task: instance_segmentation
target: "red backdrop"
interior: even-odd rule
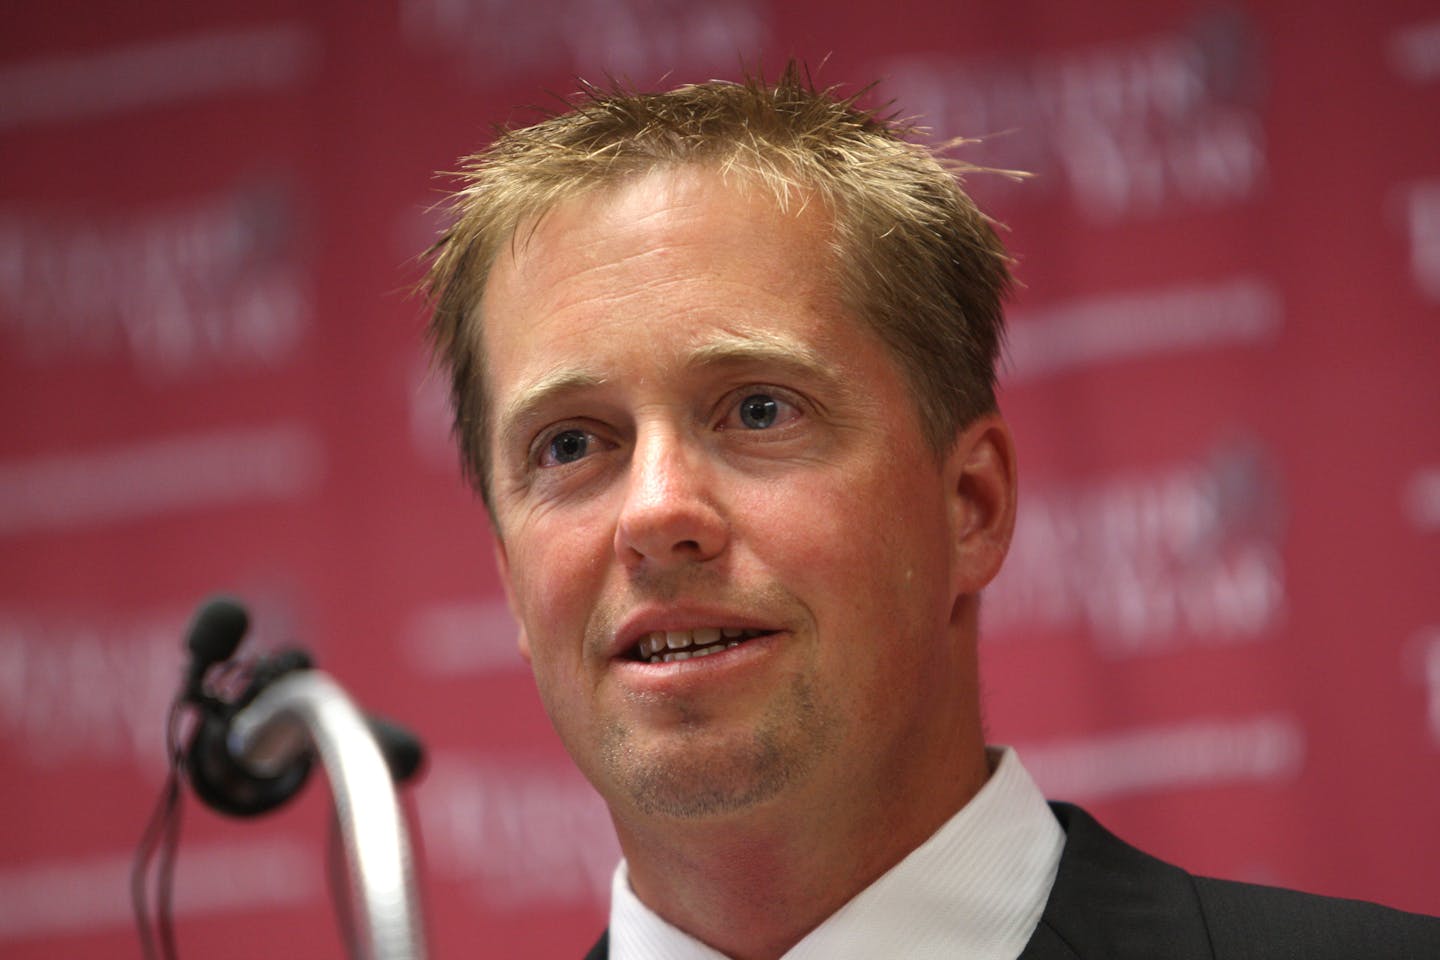
[[[569,765],[535,699],[494,574],[484,513],[459,482],[439,385],[426,371],[414,257],[436,230],[437,172],[487,140],[488,127],[606,70],[644,85],[737,75],[741,57],[775,68],[788,53],[808,58],[823,84],[883,80],[880,92],[945,136],[989,134],[971,158],[1036,173],[1027,184],[976,178],[973,189],[1009,226],[1022,277],[1002,397],[1022,447],[1022,518],[1013,558],[986,602],[983,648],[991,739],[1017,744],[1049,793],[1085,802],[1122,835],[1195,870],[1440,911],[1440,764],[1440,16],[1432,0],[1179,2],[834,5],[805,0],[411,0],[9,6],[0,35],[0,556],[0,953],[13,958],[133,955],[124,875],[163,774],[162,714],[180,673],[183,625],[200,597],[223,588],[252,603],[256,649],[301,641],[367,706],[419,729],[433,754],[428,778],[410,795],[435,956],[578,956],[601,925],[615,847],[603,809]],[[177,878],[182,956],[342,956],[323,882],[325,787],[317,782],[293,809],[240,825],[190,806]]]

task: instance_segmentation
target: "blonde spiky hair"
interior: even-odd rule
[[[818,90],[793,60],[773,85],[755,76],[738,83],[713,81],[653,94],[588,86],[561,112],[530,126],[503,131],[488,148],[462,161],[451,226],[428,252],[429,271],[423,287],[433,309],[430,334],[436,357],[450,375],[456,433],[466,474],[489,506],[489,432],[480,304],[489,272],[502,245],[514,239],[518,228],[563,201],[666,166],[699,165],[768,189],[783,209],[796,200],[821,202],[834,218],[832,242],[844,304],[880,336],[906,371],[929,443],[938,455],[948,449],[958,429],[994,406],[995,367],[1003,337],[1002,303],[1011,286],[1009,260],[990,221],[963,191],[959,179],[974,168],[907,139],[912,129],[857,107],[856,98]]]

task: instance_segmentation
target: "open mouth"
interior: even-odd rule
[[[654,631],[643,637],[631,652],[631,659],[641,662],[656,663],[671,662],[706,656],[734,647],[752,638],[767,635],[773,631],[744,628],[720,627],[708,627],[691,630],[669,631]]]

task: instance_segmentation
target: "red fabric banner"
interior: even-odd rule
[[[1008,229],[1023,286],[1013,307],[1002,398],[1021,447],[1021,517],[1011,560],[985,601],[982,649],[991,740],[1015,744],[1049,795],[1082,802],[1125,838],[1196,871],[1440,912],[1440,837],[1431,812],[1440,783],[1440,19],[1432,2],[1392,0],[1360,6],[1288,1],[973,6],[917,0],[874,9],[770,0],[400,0],[362,5],[272,3],[12,8],[0,37],[0,764],[0,953],[12,958],[131,954],[127,866],[164,775],[164,713],[181,675],[184,625],[200,598],[223,589],[252,605],[254,651],[301,643],[367,707],[419,730],[432,755],[426,779],[407,793],[435,956],[579,956],[602,926],[616,848],[603,807],[565,757],[533,693],[492,564],[486,513],[460,481],[443,392],[425,358],[416,256],[436,233],[443,172],[504,123],[605,72],[647,86],[721,77],[803,56],[821,84],[867,84],[941,138],[981,137],[962,157],[1034,177],[973,176],[969,186]],[[317,781],[291,809],[241,824],[189,804],[176,881],[176,920],[182,956],[343,956],[325,885],[326,786]]]

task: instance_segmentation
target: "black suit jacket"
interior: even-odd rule
[[[1396,911],[1370,903],[1322,897],[1281,889],[1197,877],[1136,850],[1109,833],[1084,811],[1069,804],[1051,804],[1067,835],[1058,874],[1039,925],[1019,960],[1440,960],[1440,919]],[[585,960],[608,960],[608,931],[587,954]]]

